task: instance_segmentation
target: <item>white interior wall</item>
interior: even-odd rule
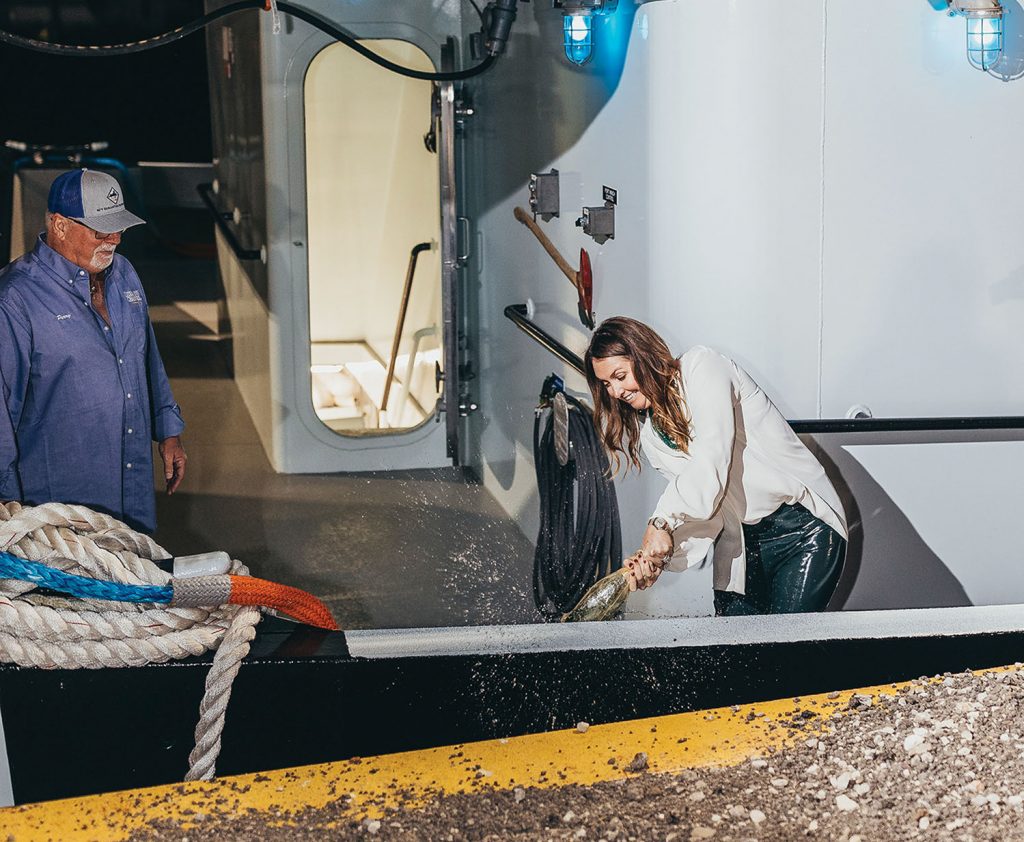
[[[850,3],[832,2],[828,7],[824,173],[827,186],[823,236],[825,300],[822,369],[822,414],[841,417],[852,404],[866,404],[876,416],[1021,415],[1024,396],[1024,244],[1009,206],[1024,180],[1024,164],[1012,151],[1024,144],[1024,80],[1005,82],[969,67],[965,54],[965,22],[933,11],[927,3],[900,3],[885,11],[885,26],[879,26]],[[1011,51],[1017,50],[1024,13],[1012,2],[1005,22]]]
[[[1024,595],[1024,572],[1018,546],[1004,538],[1008,526],[1019,517],[1019,479],[1024,441],[989,442],[929,443],[876,447],[849,445],[844,449],[861,464],[913,526],[921,543],[944,562],[973,604],[986,605],[1019,603]]]
[[[923,2],[898,4],[885,12],[885,26],[852,3],[771,1],[714,6],[675,2],[652,2],[641,10],[649,16],[651,156],[651,285],[676,324],[656,323],[668,338],[727,349],[772,394],[788,417],[843,417],[854,404],[867,405],[877,417],[1019,414],[1024,396],[1024,333],[1017,328],[1024,314],[1021,274],[1024,243],[1014,232],[1016,219],[1002,209],[1024,169],[1000,150],[1024,142],[1023,87],[971,69],[965,57],[965,24]],[[1008,43],[1015,38],[1016,4],[1009,4]],[[713,24],[715,39],[702,38]]]
[[[271,316],[263,300],[254,290],[248,275],[219,231],[215,229],[219,270],[224,287],[226,304],[231,326],[234,379],[268,457],[273,461],[275,455],[273,424],[274,402],[272,398],[273,387],[271,369]]]
[[[650,65],[646,108],[650,127],[650,296],[659,305],[630,314],[651,321],[675,350],[703,343],[733,356],[774,397],[788,418],[816,416],[821,194],[821,3],[761,0],[739,3],[651,2],[640,9],[648,18]]]
[[[411,248],[419,242],[437,242],[439,194],[437,155],[427,152],[422,139],[429,126],[431,83],[405,78],[380,68],[342,44],[332,44],[319,53],[307,69],[305,90],[309,241],[310,335],[313,342],[367,340],[385,360],[390,353]],[[419,256],[403,337],[440,321],[440,257],[436,248]],[[395,63],[421,71],[434,67],[426,53],[411,43],[393,40],[370,40],[366,45]],[[426,348],[438,345],[437,338],[424,342]]]

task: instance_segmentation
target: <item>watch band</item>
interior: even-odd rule
[[[648,524],[660,530],[671,532],[671,528],[667,520],[664,517],[656,516],[649,519]]]

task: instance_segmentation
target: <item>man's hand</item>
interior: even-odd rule
[[[164,473],[168,495],[173,494],[180,484],[184,476],[187,458],[179,436],[173,436],[165,439],[159,443],[158,448],[164,467]]]

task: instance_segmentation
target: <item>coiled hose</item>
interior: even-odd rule
[[[560,465],[555,453],[554,414],[549,411],[542,431],[542,413],[536,414],[534,431],[534,454],[540,500],[540,524],[534,560],[534,597],[537,608],[548,619],[555,620],[575,606],[589,586],[621,565],[622,558],[619,512],[607,456],[599,439],[589,407],[568,395],[564,395],[568,406],[568,433],[572,448],[571,456],[565,465]]]

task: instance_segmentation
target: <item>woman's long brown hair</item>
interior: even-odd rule
[[[627,464],[640,469],[639,435],[647,410],[639,411],[612,397],[594,373],[592,360],[618,356],[629,358],[632,365],[633,375],[643,395],[648,398],[653,421],[682,451],[687,452],[691,437],[678,362],[660,335],[643,323],[627,317],[613,317],[602,322],[595,331],[585,354],[585,373],[594,401],[596,425],[618,471],[620,464],[619,453],[627,457]]]

